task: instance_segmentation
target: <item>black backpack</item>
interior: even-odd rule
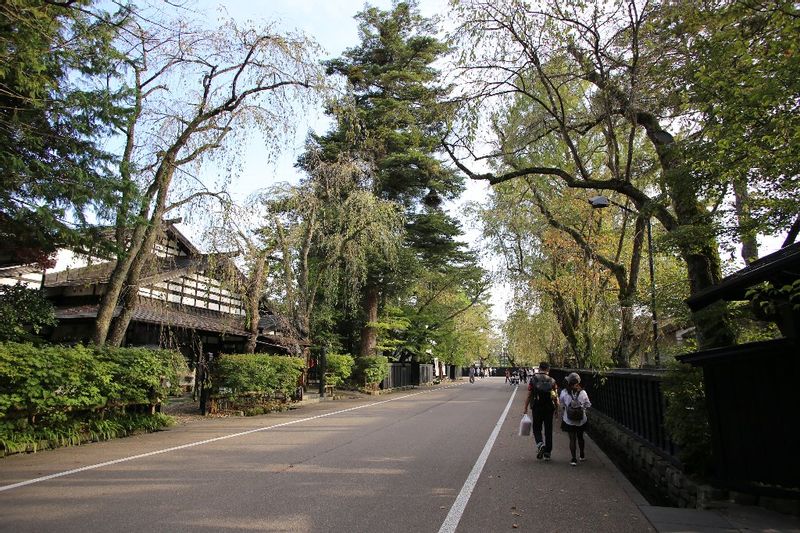
[[[582,421],[584,417],[584,407],[578,400],[579,393],[577,394],[570,393],[571,398],[566,407],[566,413],[567,419],[571,421],[578,422]]]
[[[548,404],[552,406],[552,398],[551,393],[553,389],[554,380],[546,374],[540,374],[538,373],[533,375],[530,382],[532,385],[532,405],[538,408],[547,406]]]

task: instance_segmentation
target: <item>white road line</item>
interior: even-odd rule
[[[448,514],[439,530],[439,533],[454,533],[458,525],[477,482],[488,458],[490,452],[503,424],[509,410],[518,387],[514,387],[512,393],[506,406],[469,475]]]
[[[7,491],[33,484],[86,471],[157,455],[238,437],[322,418],[383,404],[419,395],[450,388],[461,384],[458,384],[419,392],[355,407],[264,427],[257,428],[245,431],[181,445],[104,462],[36,478],[8,485],[0,486],[0,492]]]

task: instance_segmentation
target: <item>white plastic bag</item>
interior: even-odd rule
[[[519,436],[531,436],[532,421],[529,415],[525,413],[522,418],[520,422],[519,431]]]

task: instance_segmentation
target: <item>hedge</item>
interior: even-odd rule
[[[216,395],[233,399],[237,397],[255,393],[267,397],[275,397],[279,394],[287,398],[295,391],[304,368],[304,360],[295,357],[266,355],[262,354],[226,354],[219,357],[215,360],[211,371],[212,375],[212,389]]]
[[[356,361],[356,373],[364,384],[369,389],[377,389],[378,385],[389,375],[388,358],[383,356],[361,356]]]
[[[64,441],[68,444],[83,439],[82,434],[115,435],[129,433],[131,427],[147,427],[149,423],[144,421],[129,423],[123,413],[133,406],[148,406],[150,411],[168,395],[171,386],[178,383],[179,375],[189,370],[182,355],[173,351],[136,348],[102,348],[78,346],[37,346],[19,343],[0,343],[0,445],[9,451],[26,439],[38,439]],[[167,422],[163,420],[155,424],[160,427]],[[117,426],[110,422],[118,418]]]

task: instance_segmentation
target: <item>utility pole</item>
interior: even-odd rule
[[[656,367],[661,367],[661,360],[658,342],[658,324],[656,304],[656,298],[654,272],[654,267],[651,224],[651,218],[647,217],[648,256],[650,284],[653,339],[654,363]]]

